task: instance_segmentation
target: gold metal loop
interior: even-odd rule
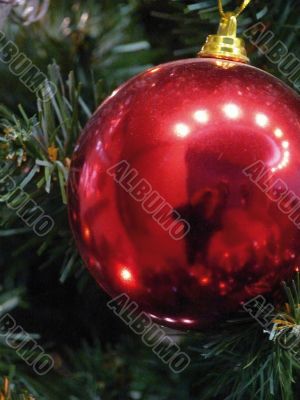
[[[242,4],[236,8],[236,10],[230,13],[233,16],[237,17],[244,11],[251,1],[252,0],[243,0]],[[220,15],[224,18],[226,14],[224,11],[223,7],[222,0],[218,0],[218,4]]]
[[[221,17],[217,34],[208,36],[206,42],[198,54],[199,57],[210,57],[243,62],[245,63],[249,62],[245,46],[243,39],[237,37],[237,18],[245,9],[252,0],[243,0],[240,6],[236,8],[236,10],[232,12],[224,12],[222,0],[218,0],[218,4],[220,15]]]

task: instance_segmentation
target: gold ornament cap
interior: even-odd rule
[[[234,12],[224,12],[222,4],[222,0],[218,0],[219,9],[221,17],[219,28],[217,34],[213,35],[209,35],[202,49],[198,54],[199,57],[211,57],[237,61],[245,63],[249,62],[245,46],[245,43],[243,39],[237,37],[237,18],[252,0],[244,0],[241,6],[237,8]]]

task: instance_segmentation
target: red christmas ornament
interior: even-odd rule
[[[69,189],[70,220],[81,256],[97,281],[112,297],[124,292],[159,323],[177,328],[195,328],[207,326],[225,314],[237,310],[241,302],[258,295],[270,293],[278,283],[289,276],[300,264],[300,97],[274,77],[251,66],[235,61],[204,58],[168,63],[149,70],[131,80],[113,93],[96,112],[83,133],[76,147],[70,172]]]

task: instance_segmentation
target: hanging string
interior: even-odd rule
[[[241,5],[237,7],[235,11],[231,12],[231,15],[237,17],[244,11],[251,1],[252,0],[243,0],[242,4]],[[223,7],[222,0],[218,0],[218,6],[221,17],[223,17],[224,18],[226,13],[224,11]]]

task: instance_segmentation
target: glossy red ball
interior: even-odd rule
[[[203,328],[240,307],[240,303],[259,294],[270,293],[279,282],[292,274],[300,262],[300,97],[280,81],[265,72],[241,63],[211,59],[192,59],[165,64],[149,70],[132,79],[113,93],[98,109],[83,132],[75,149],[69,180],[69,203],[70,219],[80,253],[90,271],[105,291],[114,296],[124,292],[158,323],[176,328]]]

